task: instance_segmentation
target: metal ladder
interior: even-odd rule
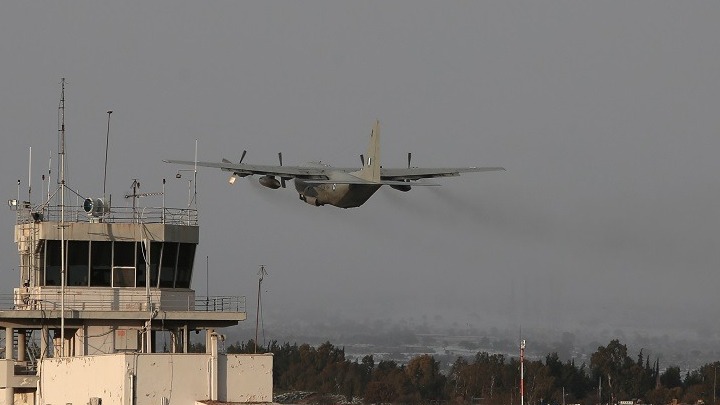
[[[25,332],[26,345],[25,343],[26,351],[26,360],[28,363],[28,367],[33,370],[37,370],[37,359],[40,353],[40,349],[36,342],[33,338],[33,334],[34,330],[28,329]]]
[[[33,338],[33,330],[27,329],[25,332],[25,346],[26,356],[25,360],[27,364],[27,368],[31,370],[37,370],[37,360],[40,350],[37,344]],[[19,334],[17,330],[14,330],[12,338],[14,351],[16,351],[18,347]]]

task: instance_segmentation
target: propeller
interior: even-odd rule
[[[234,174],[229,177],[228,181],[231,185],[235,185],[234,184],[237,179],[237,177],[238,173],[232,173]],[[247,152],[247,150],[243,150],[241,157],[238,163],[238,164],[242,164]],[[244,177],[246,176],[242,176],[240,177]],[[223,159],[224,161],[226,160],[224,159]]]
[[[407,160],[408,162],[408,168],[412,167],[411,166],[411,163],[412,153],[410,152],[408,152]]]
[[[286,178],[281,176],[280,177],[281,188],[286,188]],[[278,154],[279,164],[282,168],[283,165],[282,152],[280,152]]]
[[[361,167],[364,167],[365,165],[364,157],[362,153],[360,156],[361,160]]]

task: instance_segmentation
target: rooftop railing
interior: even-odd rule
[[[65,221],[78,222],[133,223],[160,223],[174,225],[198,226],[198,213],[196,209],[188,208],[146,207],[111,207],[107,213],[99,217],[89,215],[79,206],[65,206]],[[49,221],[60,222],[62,213],[61,206],[50,206],[30,207],[29,204],[25,204],[16,211],[16,224]]]
[[[231,312],[246,312],[246,300],[244,296],[221,296],[197,297],[190,295],[183,297],[164,296],[151,293],[149,303],[151,309],[174,311]],[[113,296],[113,289],[109,288],[106,295],[98,292],[90,293],[82,293],[66,292],[65,297],[65,309],[79,311],[148,311],[148,296],[139,293],[131,295]],[[61,301],[60,292],[50,291],[38,293],[0,294],[0,310],[39,310],[48,311],[61,309]]]

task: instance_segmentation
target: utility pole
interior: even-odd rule
[[[520,405],[524,405],[524,355],[526,343],[524,339],[520,343],[520,401]]]
[[[258,344],[258,333],[260,317],[260,314],[262,310],[261,291],[261,287],[264,276],[268,274],[266,270],[264,265],[260,265],[260,269],[257,273],[259,277],[258,286],[257,302],[256,319],[256,323],[255,346],[255,354],[257,354]]]

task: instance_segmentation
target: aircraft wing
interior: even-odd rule
[[[462,173],[477,172],[499,171],[503,171],[506,169],[502,167],[472,167],[450,168],[414,168],[381,168],[381,180],[396,181],[417,180],[427,178],[447,177],[458,176]]]
[[[293,166],[259,165],[240,163],[235,163],[225,160],[218,162],[171,160],[164,160],[164,162],[184,165],[217,168],[242,177],[250,175],[265,175],[282,177],[286,179],[297,178],[318,184],[372,184],[395,185],[407,185],[407,181],[413,181],[428,178],[447,177],[458,176],[462,173],[496,171],[505,171],[503,167],[471,167],[449,168],[381,168],[381,182],[375,182],[364,180],[350,174],[359,169],[353,168],[338,168],[327,166]],[[413,184],[420,186],[434,186],[438,184],[421,182]]]
[[[407,186],[409,182],[405,181],[382,180],[378,182],[375,182],[361,179],[354,176],[350,176],[349,178],[343,178],[339,179],[335,178],[327,180],[314,179],[303,181],[308,184],[346,184],[369,185],[377,185],[400,186]],[[440,184],[434,183],[421,182],[419,183],[413,183],[412,186],[440,186]],[[354,179],[351,177],[355,177]]]
[[[333,169],[328,167],[318,166],[320,167],[310,166],[287,166],[265,165],[259,165],[240,163],[236,164],[228,161],[214,162],[171,160],[164,160],[164,162],[169,163],[193,166],[197,164],[197,166],[205,167],[218,168],[224,171],[228,171],[241,177],[251,175],[265,175],[282,177],[287,179],[294,178],[323,180],[328,178],[328,173]]]

